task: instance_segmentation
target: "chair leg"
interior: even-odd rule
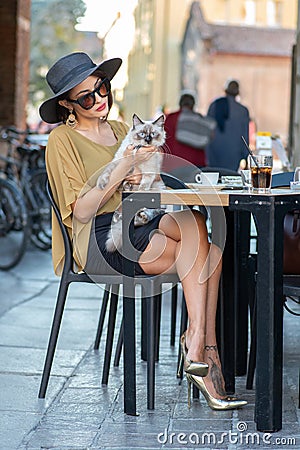
[[[246,389],[250,389],[249,390],[253,389],[253,384],[254,376],[256,365],[256,350],[257,346],[256,337],[256,305],[255,303],[252,314],[251,329],[251,341],[249,354],[248,365],[246,384]]]
[[[235,288],[238,295],[235,298],[236,317],[235,322],[235,356],[235,376],[244,376],[247,372],[248,331],[248,299],[245,295],[245,287],[249,278],[249,270],[248,266],[250,245],[250,231],[251,215],[249,212],[241,211],[236,215],[235,226],[235,251],[236,256],[235,271],[236,275],[235,280]]]
[[[143,295],[141,299],[141,358],[143,361],[147,361],[147,310],[147,301],[143,291]],[[143,290],[144,292],[144,288],[142,288]]]
[[[107,337],[106,344],[104,361],[102,377],[102,384],[108,384],[108,379],[111,359],[113,343],[114,334],[116,317],[118,301],[118,297],[119,285],[112,285],[111,292],[111,296],[109,316],[107,332]]]
[[[109,298],[110,287],[109,283],[105,285],[105,290],[103,296],[101,308],[100,313],[97,330],[94,346],[94,350],[99,350],[100,341],[103,329],[106,312]]]
[[[182,292],[181,318],[180,327],[180,338],[182,335],[187,327],[188,317],[186,303],[184,295]],[[183,379],[183,365],[181,362],[181,346],[179,342],[178,360],[177,369],[177,378]]]
[[[256,271],[256,259],[255,255],[250,255],[248,262],[249,274],[248,293],[248,297],[250,312],[251,333],[250,346],[247,371],[246,388],[250,390],[253,389],[253,383],[256,364],[256,308]]]
[[[157,311],[155,305],[158,300],[159,296],[147,297],[147,310],[148,322],[149,326],[147,328],[147,407],[150,411],[154,409],[155,397],[155,364],[156,342],[156,336],[157,326],[151,326],[151,324],[155,324],[156,314]]]
[[[162,294],[160,293],[156,298],[154,308],[155,306],[155,318],[156,330],[155,334],[156,338],[155,347],[155,362],[159,361],[159,354],[160,334],[161,315],[162,299]]]
[[[199,389],[193,384],[193,391],[192,393],[193,399],[199,399],[200,395]]]
[[[171,297],[171,321],[170,340],[170,345],[173,346],[175,345],[176,325],[177,302],[178,294],[178,288],[177,284],[176,284],[172,286]]]
[[[147,297],[143,296],[141,300],[142,301],[141,316],[141,358],[143,361],[147,361],[148,357],[147,358],[148,346],[148,326],[149,322],[147,304]],[[155,310],[154,322],[156,329],[155,360],[158,361],[159,356],[159,347],[160,331],[161,309],[161,296],[157,296],[157,298],[154,306]]]
[[[300,410],[300,371],[299,369],[299,373],[298,388],[298,407]]]
[[[51,331],[49,339],[47,351],[41,382],[39,391],[38,398],[45,398],[54,356],[61,323],[65,304],[69,286],[69,282],[63,279],[62,277],[59,288],[54,316],[53,318]]]
[[[123,319],[122,319],[117,343],[116,348],[114,360],[114,367],[118,367],[119,365],[121,355],[123,344],[123,334],[124,328]]]

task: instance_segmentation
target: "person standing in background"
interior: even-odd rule
[[[230,169],[228,170],[238,171],[242,159],[247,159],[248,152],[242,140],[242,135],[249,144],[249,124],[250,120],[248,108],[237,101],[236,98],[239,94],[239,82],[235,80],[228,80],[225,85],[225,96],[219,97],[210,104],[207,115],[215,119],[217,123],[213,138],[206,148],[206,152],[207,162],[209,166]]]
[[[179,108],[177,111],[170,113],[166,116],[165,125],[166,137],[167,135],[166,143],[170,154],[187,161],[198,167],[202,167],[206,166],[206,157],[204,149],[197,149],[181,142],[176,139],[176,132],[177,124],[180,113],[184,110],[194,111],[195,103],[195,96],[190,92],[182,92],[179,102]],[[176,168],[176,164],[179,165],[181,160],[177,160],[177,158],[167,158],[168,162],[168,169]]]

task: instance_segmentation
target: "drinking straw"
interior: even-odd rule
[[[252,151],[248,145],[244,137],[245,136],[241,136],[242,139],[252,159],[257,167],[259,167],[259,166],[254,156]]]

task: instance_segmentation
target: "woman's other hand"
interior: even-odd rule
[[[137,150],[133,145],[129,145],[125,151],[123,156],[132,156],[133,158],[133,165],[137,164],[137,165],[143,162],[148,160],[152,155],[153,153],[157,152],[157,148],[154,146],[145,146],[139,147]]]
[[[133,172],[125,178],[125,181],[131,184],[132,185],[139,185],[141,181],[142,177],[142,173],[136,167]]]

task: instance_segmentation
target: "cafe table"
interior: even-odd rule
[[[257,194],[242,190],[220,190],[212,188],[203,190],[190,189],[138,192],[124,192],[122,201],[123,239],[123,251],[129,260],[135,260],[137,255],[129,239],[133,232],[133,218],[136,211],[143,207],[157,208],[163,205],[186,205],[228,208],[229,211],[248,212],[252,214],[257,228],[257,283],[256,287],[257,303],[257,352],[255,398],[255,420],[258,431],[267,432],[274,432],[282,429],[282,370],[283,336],[283,291],[282,278],[283,256],[283,222],[286,212],[300,207],[300,192],[283,189],[272,189],[269,193]],[[124,331],[124,413],[136,415],[136,391],[135,318],[134,285],[133,281],[134,273],[133,264],[129,262],[124,265],[124,294],[123,309]],[[235,305],[241,293],[235,289]],[[235,320],[231,310],[229,320]]]

